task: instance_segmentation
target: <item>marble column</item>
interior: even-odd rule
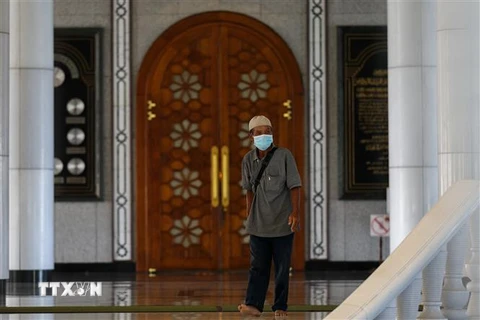
[[[466,314],[468,319],[473,320],[480,320],[480,210],[472,215],[470,222],[470,252],[469,259],[466,263],[465,271],[467,276],[470,280],[466,286],[470,294],[469,302]],[[472,91],[472,107],[477,110],[477,118],[476,123],[480,124],[480,93],[479,95],[480,82],[480,5],[478,1],[473,5],[473,11],[472,24],[469,29],[470,37],[472,40],[471,44],[472,52],[472,64],[471,69],[473,70],[472,77],[470,81],[470,87]],[[476,170],[477,174],[477,179],[480,171],[480,162],[477,156]],[[477,136],[476,142],[480,142],[480,137]],[[480,134],[480,129],[477,133]]]
[[[478,94],[478,78],[479,74],[478,65],[478,39],[479,35],[478,24],[479,15],[477,1],[439,1],[437,14],[438,64],[438,95],[439,151],[440,191],[443,192],[455,182],[464,179],[479,179],[479,167],[480,161],[479,146],[480,140]],[[466,319],[466,306],[469,296],[462,281],[466,249],[469,247],[469,229],[466,225],[447,245],[448,255],[442,297],[444,315],[449,319]]]
[[[8,179],[8,156],[9,152],[8,147],[8,135],[9,131],[8,127],[9,107],[9,0],[1,0],[0,3],[0,190],[0,281],[0,296],[2,296],[5,286],[5,280],[9,278],[8,252],[9,248],[8,235],[9,235],[8,224],[9,220],[8,211],[9,190]]]
[[[53,123],[53,60],[53,0],[31,1],[11,0],[10,5],[10,169],[10,274],[12,279],[19,280],[26,278],[35,281],[43,279],[54,266],[54,230],[53,209],[54,197],[53,170],[54,148]]]
[[[389,119],[389,174],[391,231],[390,236],[390,248],[392,252],[403,240],[438,200],[436,96],[436,45],[435,4],[427,0],[408,2],[388,0],[388,35]],[[416,319],[421,295],[421,274],[419,274],[410,286],[397,299],[397,319]]]

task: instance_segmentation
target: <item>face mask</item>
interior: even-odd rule
[[[268,149],[271,145],[273,142],[273,136],[271,135],[267,135],[263,134],[265,135],[255,136],[254,137],[254,144],[259,150],[264,151]]]

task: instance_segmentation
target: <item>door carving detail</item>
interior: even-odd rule
[[[204,269],[225,269],[246,268],[249,264],[249,237],[245,230],[245,193],[241,187],[241,160],[252,147],[248,130],[248,122],[253,115],[263,114],[272,119],[276,144],[287,147],[296,155],[300,172],[303,166],[303,149],[294,133],[301,127],[301,120],[294,126],[282,117],[285,110],[282,103],[290,99],[301,107],[303,100],[300,73],[292,54],[281,39],[262,23],[242,15],[216,12],[198,15],[179,22],[164,33],[153,45],[145,58],[139,73],[137,103],[141,105],[155,103],[153,121],[146,121],[142,113],[151,112],[151,108],[137,108],[138,149],[137,164],[139,173],[137,180],[137,242],[139,248],[137,266],[138,270],[183,268]],[[303,232],[297,236],[297,259],[299,268],[303,268]],[[291,108],[292,113],[301,115],[303,111]]]

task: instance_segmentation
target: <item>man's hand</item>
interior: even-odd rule
[[[300,227],[300,219],[297,213],[295,212],[294,212],[289,216],[288,221],[288,225],[290,225],[292,233],[293,232],[299,231]]]

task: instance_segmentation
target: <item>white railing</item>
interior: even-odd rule
[[[479,181],[460,181],[453,185],[440,199],[433,209],[429,211],[414,229],[395,250],[359,288],[355,291],[337,308],[324,319],[327,320],[374,320],[378,317],[383,319],[387,308],[394,306],[395,300],[429,264],[458,232],[464,230],[467,220],[473,216],[472,223],[479,223],[478,210],[480,194]],[[479,308],[480,310],[479,281],[480,271],[478,251],[477,237],[472,237],[472,264],[467,264],[467,269],[470,273],[471,282],[467,286],[471,295],[468,307],[468,319],[480,319]],[[395,315],[390,314],[389,319],[394,320]],[[478,234],[478,226],[471,229],[476,229]]]

